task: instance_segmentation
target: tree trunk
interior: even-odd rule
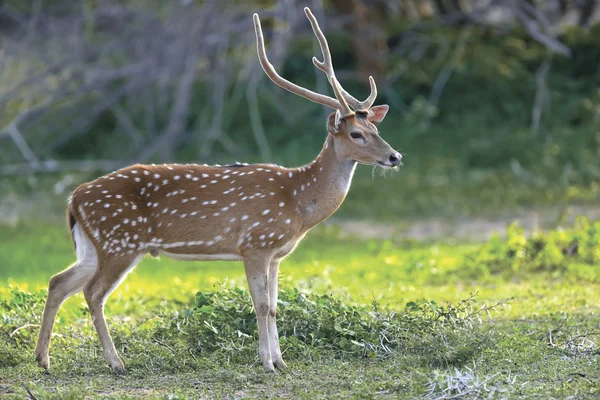
[[[443,0],[433,0],[441,16],[442,15],[447,15],[448,11],[445,5]]]
[[[567,0],[558,0],[560,15],[563,17],[567,10]]]
[[[462,6],[461,5],[460,0],[453,0],[449,1],[451,2],[453,10],[454,13],[458,13],[462,14],[463,12]]]
[[[357,70],[359,78],[364,84],[368,84],[368,78],[371,74],[377,82],[383,78],[388,53],[388,49],[385,35],[381,28],[384,17],[384,11],[376,7],[370,7],[364,4],[363,0],[332,0],[331,3],[339,14],[350,17],[348,23],[344,25],[344,29],[349,33],[355,59],[357,64]]]
[[[580,8],[579,23],[580,26],[584,27],[588,27],[590,18],[591,18],[593,12],[596,4],[595,0],[585,0]]]

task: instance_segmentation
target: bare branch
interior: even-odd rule
[[[50,173],[72,171],[113,171],[131,164],[131,160],[76,160],[62,161],[48,160],[35,163],[24,163],[18,164],[0,165],[0,175],[4,176],[19,175],[28,175],[34,173]]]
[[[544,107],[548,101],[548,90],[546,82],[551,65],[551,55],[549,54],[545,59],[536,72],[536,93],[534,105],[532,110],[531,131],[531,136],[536,136],[539,130],[540,122]]]
[[[143,136],[135,126],[129,115],[122,107],[115,103],[111,108],[116,118],[125,131],[129,136],[136,147],[142,144],[143,140]]]
[[[563,44],[555,38],[546,33],[549,31],[549,23],[541,13],[535,13],[535,19],[530,19],[521,6],[526,2],[519,0],[508,0],[510,9],[532,37],[537,41],[546,46],[551,52],[562,54],[568,57],[571,57],[571,52],[570,48]],[[539,28],[542,27],[544,31]]]
[[[16,125],[13,124],[12,123],[8,129],[9,133],[15,144],[19,149],[25,159],[30,162],[37,162],[39,161],[32,151],[23,137],[20,132]]]
[[[272,155],[263,127],[257,95],[257,90],[260,77],[255,75],[248,83],[246,94],[249,108],[249,112],[252,131],[260,152],[262,159],[268,161],[272,160]]]

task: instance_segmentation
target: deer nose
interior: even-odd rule
[[[391,154],[389,158],[390,163],[394,166],[398,166],[400,163],[402,159],[402,155],[400,153],[396,152],[395,152]]]

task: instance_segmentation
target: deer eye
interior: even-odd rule
[[[352,138],[357,139],[361,138],[363,137],[361,133],[357,132],[351,132],[350,135]]]

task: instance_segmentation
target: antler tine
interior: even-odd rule
[[[332,86],[337,98],[344,109],[342,111],[344,115],[351,115],[353,112],[348,105],[348,96],[354,100],[343,88],[335,76],[335,74],[327,41],[323,33],[320,28],[316,19],[309,8],[305,7],[304,9],[305,13],[311,24],[313,30],[321,48],[322,53],[325,61],[321,62],[314,56],[312,60],[316,67],[325,73]]]
[[[257,42],[257,49],[259,61],[264,71],[271,80],[280,87],[309,100],[329,107],[339,111],[346,115],[346,109],[350,110],[348,106],[343,100],[343,97],[337,93],[334,85],[334,90],[338,99],[342,99],[342,101],[337,100],[328,96],[317,93],[297,85],[280,76],[276,71],[274,67],[269,61],[267,57],[262,30],[259,17],[256,12],[253,17],[255,31]]]
[[[314,33],[317,38],[324,58],[323,62],[319,61],[316,57],[313,57],[313,62],[315,66],[326,74],[330,80],[334,76],[334,72],[328,43],[325,36],[321,30],[316,19],[309,8],[305,7],[304,11],[310,21]],[[373,104],[377,96],[377,90],[375,82],[372,76],[370,76],[369,80],[371,92],[367,99],[361,102],[351,95],[339,84],[339,88],[346,102],[353,108],[358,111],[367,111]]]

